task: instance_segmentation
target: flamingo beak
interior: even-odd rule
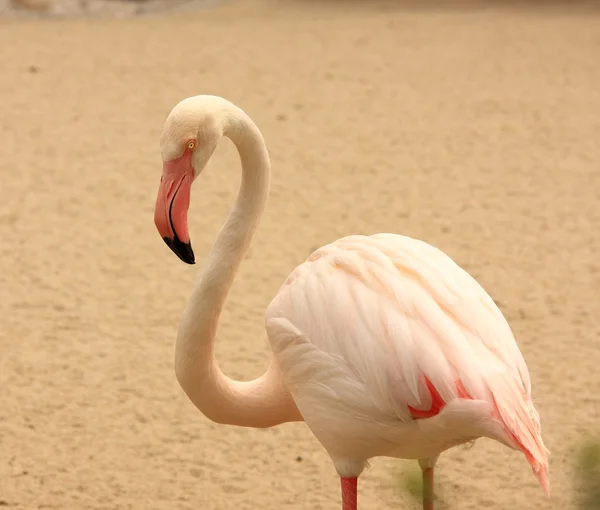
[[[188,264],[195,264],[195,258],[190,241],[187,222],[187,216],[189,207],[191,188],[194,172],[191,162],[191,153],[186,151],[181,158],[163,163],[163,171],[157,197],[155,210],[154,221],[159,233],[169,248],[184,262]]]

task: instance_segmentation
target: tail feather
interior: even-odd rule
[[[493,386],[493,397],[495,408],[493,413],[495,418],[501,422],[509,444],[514,448],[524,453],[540,485],[546,493],[550,495],[549,466],[548,458],[550,453],[542,440],[540,417],[532,402],[531,397],[520,389],[518,385],[504,379]]]

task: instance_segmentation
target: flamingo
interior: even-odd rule
[[[177,334],[174,365],[177,381],[193,404],[209,419],[217,423],[265,429],[283,423],[304,421],[329,455],[341,480],[342,510],[357,510],[357,481],[371,457],[417,459],[423,472],[423,510],[434,510],[434,468],[441,452],[486,436],[524,454],[543,490],[549,495],[549,453],[542,440],[540,417],[532,402],[530,374],[507,321],[485,290],[447,255],[423,241],[396,234],[348,235],[316,250],[288,276],[265,311],[265,326],[273,356],[265,374],[247,383],[228,378],[217,365],[213,350],[218,321],[236,272],[247,251],[266,204],[270,179],[270,158],[260,129],[242,109],[220,96],[200,95],[183,99],[169,113],[159,139],[163,168],[155,209],[155,226],[168,247],[186,264],[196,263],[188,232],[187,217],[192,183],[202,172],[223,136],[228,137],[238,149],[243,173],[237,199],[210,252],[205,267],[183,311]]]

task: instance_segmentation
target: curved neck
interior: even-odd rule
[[[237,147],[242,163],[242,178],[237,200],[210,253],[202,276],[196,285],[183,313],[177,337],[175,360],[175,370],[179,383],[195,406],[212,421],[234,425],[261,428],[273,426],[285,422],[302,420],[292,398],[285,388],[277,366],[272,362],[265,374],[257,379],[247,382],[234,381],[225,376],[216,363],[214,352],[214,341],[220,315],[239,266],[246,253],[265,207],[269,190],[270,168],[269,156],[262,136],[255,124],[240,110],[225,133]]]

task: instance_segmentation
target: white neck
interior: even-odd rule
[[[215,422],[235,425],[261,428],[273,426],[284,422],[302,420],[293,400],[285,388],[276,365],[272,362],[265,374],[250,382],[234,381],[225,376],[216,363],[214,352],[214,341],[220,315],[239,266],[246,253],[265,207],[269,191],[270,161],[264,140],[258,128],[245,113],[232,105],[227,115],[230,119],[224,133],[237,147],[242,163],[242,176],[240,189],[235,205],[212,247],[203,275],[197,283],[183,313],[177,337],[175,360],[175,370],[179,382],[190,399],[203,414]]]

